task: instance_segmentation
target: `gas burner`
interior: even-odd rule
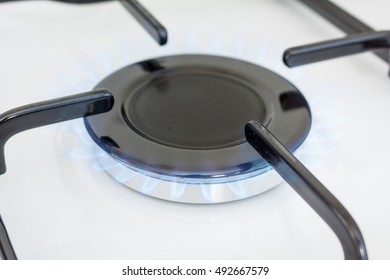
[[[268,127],[287,148],[294,152],[308,135],[311,119],[309,105],[299,90],[284,78],[264,68],[247,62],[225,57],[202,55],[178,55],[158,58],[137,63],[118,70],[98,84],[96,88],[108,88],[113,93],[115,102],[113,109],[106,113],[85,118],[85,124],[89,133],[96,143],[117,161],[129,168],[159,179],[188,184],[198,184],[198,192],[202,192],[200,184],[221,184],[252,177],[270,170],[268,163],[258,157],[246,140],[243,128],[248,121],[257,120]],[[179,201],[197,203],[207,202],[202,195],[194,195],[200,199],[180,199]],[[135,183],[121,182],[136,190]],[[267,188],[260,188],[259,193],[276,185],[267,184]],[[160,198],[174,200],[171,196],[158,196]],[[258,193],[246,192],[251,196]],[[234,199],[244,198],[238,196]]]
[[[111,166],[119,166],[130,174],[140,174],[148,179],[142,183],[148,190],[136,186],[135,182],[119,181],[130,187],[149,195],[169,200],[194,203],[212,203],[236,200],[255,195],[275,186],[283,178],[331,228],[340,241],[346,259],[368,259],[367,252],[363,236],[357,224],[347,210],[305,166],[292,154],[306,138],[311,124],[310,110],[304,97],[291,83],[269,70],[247,62],[224,57],[200,55],[182,55],[157,58],[137,63],[117,71],[106,78],[92,91],[15,108],[0,115],[0,175],[6,172],[4,147],[9,138],[18,133],[28,129],[83,117],[88,132],[99,147],[109,154],[104,159],[112,162]],[[383,50],[390,48],[390,32],[377,32],[327,0],[310,1],[299,0],[311,7],[351,36],[344,38],[290,49],[285,52],[284,61],[289,67],[376,49],[376,53],[383,61],[388,61],[388,52]],[[120,1],[160,45],[167,43],[167,31],[147,10],[135,0]],[[10,238],[0,215],[0,257],[6,259],[17,259]],[[105,170],[118,180],[115,167]],[[99,2],[102,0],[64,1],[80,3]],[[208,198],[204,191],[212,193]],[[159,187],[149,179],[158,182]]]

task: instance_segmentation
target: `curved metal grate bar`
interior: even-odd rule
[[[325,186],[306,169],[303,164],[298,161],[266,128],[256,121],[250,121],[245,128],[245,135],[248,142],[281,176],[317,213],[332,229],[340,241],[344,252],[345,259],[368,259],[367,251],[363,237],[358,226],[352,217],[341,203],[327,190]]]
[[[113,107],[114,101],[112,94],[107,89],[98,89],[96,90],[56,99],[32,104],[16,108],[8,111],[0,115],[0,175],[6,173],[6,167],[4,155],[4,147],[9,138],[18,133],[26,130],[38,127],[74,119],[91,115],[103,113],[109,111]],[[3,221],[0,216],[0,255],[3,259],[10,260],[16,259],[16,255],[13,248],[12,244]]]
[[[168,34],[167,30],[149,11],[136,0],[119,0],[121,3],[127,10],[140,24],[153,38],[159,45],[166,45],[168,38]],[[50,0],[52,1],[61,2],[71,4],[87,4],[107,2],[112,0]],[[23,0],[0,0],[0,3],[21,1]]]
[[[379,31],[377,32],[368,32],[347,36],[343,38],[315,43],[287,49],[284,53],[283,60],[287,66],[292,67],[345,56],[370,51],[381,49],[390,49],[390,31]]]

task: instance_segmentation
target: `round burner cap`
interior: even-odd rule
[[[262,67],[246,62],[230,58],[204,55],[179,55],[157,58],[140,62],[118,70],[98,84],[96,88],[107,88],[113,93],[115,102],[113,109],[109,112],[85,118],[85,124],[90,135],[97,144],[115,159],[130,168],[154,177],[166,180],[196,183],[211,183],[226,182],[249,177],[265,172],[270,167],[258,155],[246,141],[244,135],[244,125],[251,120],[257,120],[263,124],[289,149],[293,151],[302,143],[309,131],[311,120],[308,104],[297,88],[280,76]]]

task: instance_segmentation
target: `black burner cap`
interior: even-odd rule
[[[256,120],[265,125],[289,150],[295,150],[304,140],[309,130],[311,121],[309,107],[303,96],[291,83],[269,70],[247,62],[223,57],[200,55],[181,55],[158,58],[137,63],[118,70],[98,84],[96,88],[107,88],[114,94],[115,104],[110,112],[85,118],[85,124],[89,133],[96,143],[117,160],[129,167],[157,177],[170,180],[187,179],[192,182],[197,181],[201,182],[230,181],[242,176],[251,176],[264,171],[269,166],[263,161],[258,159],[258,154],[254,152],[244,138],[244,125],[251,120]]]

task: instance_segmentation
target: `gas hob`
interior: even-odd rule
[[[224,56],[249,62],[268,68],[291,82],[300,90],[310,106],[312,122],[308,137],[295,154],[305,165],[345,206],[357,222],[365,239],[370,259],[387,259],[390,255],[390,233],[387,179],[386,168],[390,150],[386,148],[390,135],[386,128],[386,120],[390,118],[388,107],[390,96],[387,65],[369,53],[290,69],[283,64],[282,54],[289,47],[345,36],[342,32],[298,1],[246,1],[238,3],[222,1],[145,1],[141,1],[169,30],[169,40],[166,46],[158,47],[118,3],[112,2],[82,6],[40,1],[7,3],[0,6],[0,29],[3,39],[1,57],[1,112],[21,105],[90,90],[104,78],[120,68],[136,62],[162,56],[191,54]],[[342,259],[342,251],[336,236],[309,206],[285,182],[259,195],[238,201],[219,204],[199,205],[175,203],[152,198],[133,191],[113,180],[97,162],[105,157],[85,130],[82,120],[75,120],[24,132],[13,137],[6,145],[7,173],[0,177],[0,212],[19,258],[24,259],[319,259]],[[386,14],[388,4],[378,1],[367,3],[363,1],[334,1],[379,31],[390,23]],[[153,182],[144,181],[143,186],[146,191],[153,188]]]

